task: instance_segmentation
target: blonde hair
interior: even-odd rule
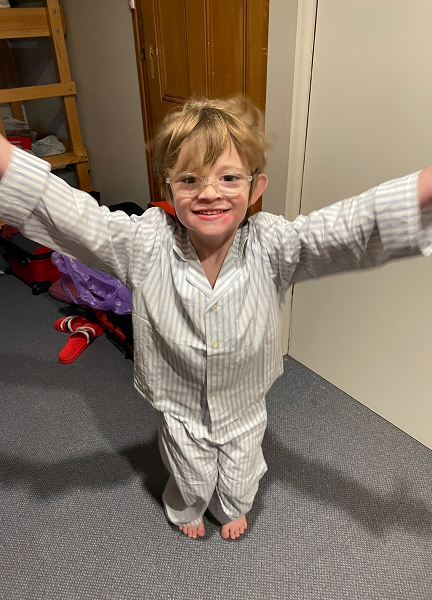
[[[151,144],[154,161],[154,167],[162,187],[166,186],[165,178],[172,176],[172,171],[178,161],[181,149],[183,149],[181,157],[182,163],[177,166],[181,172],[186,169],[200,174],[205,167],[212,166],[226,147],[232,142],[243,161],[250,166],[251,174],[263,172],[266,164],[266,150],[267,144],[264,132],[264,117],[261,111],[249,100],[239,94],[225,99],[189,99],[182,107],[171,112],[166,116]],[[252,192],[256,178],[254,178],[251,188]]]

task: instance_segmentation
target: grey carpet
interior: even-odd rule
[[[206,520],[207,537],[191,541],[166,522],[159,498],[167,477],[157,451],[154,412],[132,387],[133,366],[104,336],[96,340],[72,365],[61,365],[56,359],[68,336],[53,329],[54,321],[67,312],[67,307],[45,295],[34,297],[26,286],[12,276],[0,276],[0,505],[0,599],[5,600],[75,600],[190,599],[197,600],[286,598],[296,600],[430,600],[432,596],[432,452],[290,358],[285,362],[285,375],[276,382],[268,396],[269,422],[264,448],[269,467],[249,519],[247,534],[238,541],[222,541],[217,526]]]

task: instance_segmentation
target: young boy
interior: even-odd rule
[[[259,213],[248,219],[249,210],[267,187],[263,117],[250,103],[233,98],[226,100],[192,100],[166,118],[154,142],[155,163],[164,197],[175,207],[176,219],[159,208],[150,208],[139,218],[99,207],[92,198],[49,173],[49,164],[13,148],[0,135],[0,219],[19,228],[25,235],[97,269],[111,273],[132,290],[136,388],[158,411],[160,452],[171,475],[162,497],[168,519],[190,537],[204,536],[203,515],[207,507],[222,524],[222,538],[238,538],[247,527],[245,514],[250,510],[261,479],[267,468],[260,448],[266,426],[265,394],[282,371],[280,336],[283,301],[289,286],[302,280],[344,270],[374,266],[395,258],[431,251],[432,168],[382,185],[365,193],[289,222],[279,216]]]

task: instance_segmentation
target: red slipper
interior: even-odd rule
[[[94,339],[103,333],[103,328],[96,324],[87,322],[85,326],[78,327],[69,337],[65,346],[59,354],[59,361],[64,364],[68,364],[74,361]]]
[[[89,320],[82,316],[73,315],[67,317],[61,318],[56,321],[54,325],[57,330],[63,332],[73,333],[78,327],[84,326],[88,324],[93,326],[94,324],[89,322]]]

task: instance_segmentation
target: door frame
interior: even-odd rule
[[[141,108],[143,122],[146,153],[146,158],[150,196],[152,202],[161,195],[161,191],[155,188],[155,182],[152,175],[153,165],[151,154],[149,148],[149,143],[151,138],[150,127],[150,109],[147,70],[142,67],[145,60],[145,48],[143,36],[143,31],[141,10],[138,8],[139,4],[139,0],[135,0],[134,5],[131,9],[134,38],[140,96]]]
[[[280,114],[281,128],[277,133],[279,137],[289,136],[288,152],[281,146],[269,151],[269,168],[276,179],[283,162],[285,162],[285,181],[278,181],[274,187],[277,194],[284,195],[284,202],[275,204],[271,199],[274,212],[282,215],[291,222],[300,214],[303,180],[304,162],[305,158],[312,74],[318,0],[297,0],[297,15],[295,39],[294,73],[281,71],[281,54],[292,55],[292,48],[288,40],[278,40],[273,53],[271,44],[272,23],[280,23],[286,16],[285,0],[270,1],[270,13],[268,71],[274,77],[293,77],[292,98],[286,99],[287,90],[276,83],[267,87],[267,106],[271,106],[274,112],[278,108]],[[292,303],[294,288],[287,293],[285,305],[281,338],[281,348],[284,355],[289,354]],[[289,114],[283,113],[286,106]],[[285,123],[288,123],[287,129],[283,129]],[[264,206],[266,202],[266,194],[264,194]],[[275,121],[273,114],[270,121]]]

